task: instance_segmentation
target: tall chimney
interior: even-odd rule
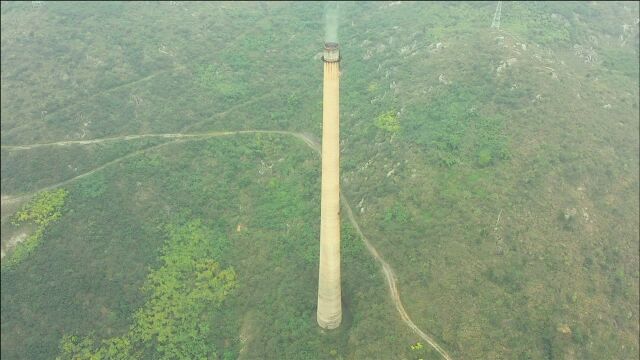
[[[324,50],[323,115],[321,209],[320,255],[319,274],[317,320],[320,327],[327,329],[335,329],[340,325],[342,318],[341,295],[340,252],[340,224],[339,153],[339,89],[340,57],[338,44],[333,42],[326,42]]]

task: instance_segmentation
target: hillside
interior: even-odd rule
[[[0,123],[2,204],[1,351],[2,359],[115,358],[314,359],[437,359],[442,357],[403,321],[390,294],[388,275],[366,245],[356,226],[393,271],[402,303],[412,321],[456,359],[633,359],[639,352],[639,70],[638,2],[502,2],[499,28],[491,26],[497,2],[364,2],[340,4],[341,90],[342,279],[345,320],[337,331],[322,331],[315,322],[320,204],[320,158],[317,152],[322,130],[322,51],[325,3],[235,2],[106,2],[86,4],[66,2],[2,2]]]

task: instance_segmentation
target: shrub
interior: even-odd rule
[[[378,116],[375,122],[375,126],[383,130],[393,133],[397,133],[401,129],[399,121],[395,112],[394,111],[390,111]]]
[[[156,359],[195,359],[218,358],[216,348],[208,339],[211,329],[209,324],[201,320],[206,312],[219,307],[223,300],[236,288],[236,274],[233,268],[223,268],[211,258],[215,253],[214,249],[219,241],[198,219],[182,225],[168,225],[169,238],[163,247],[161,257],[163,265],[159,268],[151,271],[142,289],[150,298],[134,315],[134,322],[127,333],[119,337],[110,338],[97,345],[91,337],[64,336],[60,345],[61,355],[56,359],[120,359],[143,358],[137,349],[144,349]]]
[[[484,148],[479,151],[478,156],[478,163],[481,167],[485,167],[489,165],[493,162],[493,158],[491,150]]]
[[[40,244],[46,228],[52,222],[60,218],[62,209],[68,192],[64,189],[57,189],[59,190],[43,191],[38,194],[21,210],[17,212],[12,222],[16,227],[22,223],[31,221],[38,225],[36,231],[28,237],[24,242],[17,244],[15,249],[11,255],[3,265],[3,268],[9,269],[14,267],[30,255]]]

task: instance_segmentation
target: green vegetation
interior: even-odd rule
[[[2,272],[3,340],[15,346],[3,347],[3,357],[50,358],[49,353],[65,358],[95,355],[109,358],[110,350],[140,358],[161,358],[188,342],[189,346],[200,344],[199,334],[204,334],[206,348],[192,347],[221,357],[237,358],[238,353],[261,354],[268,358],[331,357],[355,358],[372,357],[383,351],[404,356],[413,337],[396,316],[381,273],[352,229],[345,224],[343,230],[343,292],[346,304],[344,326],[337,332],[322,334],[315,322],[319,224],[319,158],[300,141],[283,135],[246,135],[171,144],[128,159],[69,184],[68,213],[52,226],[42,247],[18,271]],[[201,296],[213,296],[199,285],[197,274],[214,267],[210,261],[220,264],[213,274],[233,267],[236,280],[234,290],[226,295],[223,305],[201,300]],[[167,353],[156,352],[156,345],[179,328],[197,336],[188,339],[178,338],[164,343]],[[27,336],[17,337],[11,335],[30,315],[44,319],[31,327]],[[181,316],[165,323],[152,316],[162,309]],[[86,189],[103,182],[107,185],[98,197],[87,196]],[[35,273],[28,288],[20,285]],[[36,295],[43,292],[50,294],[45,298]]]
[[[444,89],[436,95],[434,101],[419,108],[411,109],[405,122],[407,125],[403,134],[407,140],[430,149],[434,163],[449,167],[461,163],[475,163],[474,158],[477,158],[477,164],[483,167],[489,165],[493,159],[505,160],[510,156],[505,136],[503,132],[503,122],[497,117],[489,117],[480,115],[477,109],[480,105],[479,94],[483,94],[483,88],[463,88],[454,86],[450,88]]]
[[[37,226],[35,232],[30,235],[22,242],[17,244],[10,257],[3,264],[3,269],[11,269],[23,261],[38,248],[49,224],[59,219],[62,215],[62,211],[68,192],[64,189],[45,191],[39,193],[21,210],[16,213],[12,222],[14,226],[18,226],[23,223],[28,222],[33,222]]]
[[[484,167],[491,164],[493,160],[493,156],[491,150],[490,150],[486,148],[482,148],[478,153],[478,164],[483,167]]]
[[[106,179],[103,173],[99,173],[90,177],[83,181],[78,184],[79,192],[82,196],[90,198],[95,198],[99,197],[105,193],[107,186]]]
[[[243,86],[243,83],[237,81],[238,75],[232,72],[228,69],[218,68],[212,64],[207,64],[209,65],[199,67],[196,71],[196,83],[205,93],[224,98],[233,99],[235,100],[246,96],[246,91]]]
[[[162,267],[149,273],[143,289],[149,298],[142,308],[134,313],[134,323],[126,334],[122,336],[103,340],[97,348],[93,339],[67,335],[62,340],[60,347],[62,354],[56,359],[125,359],[144,358],[167,359],[195,359],[216,358],[218,352],[207,339],[215,329],[200,321],[206,312],[219,307],[227,296],[236,286],[236,275],[233,268],[221,269],[219,264],[212,259],[213,249],[219,248],[214,235],[204,228],[201,221],[195,220],[179,226],[174,225],[168,226],[169,238],[163,247],[161,257]]]
[[[64,204],[64,201],[68,193],[65,189],[59,189],[58,190],[44,191],[38,194],[21,210],[16,213],[15,218],[14,225],[18,225],[23,222],[28,221],[32,221],[42,227],[46,227],[49,223],[58,219],[61,215],[61,209]]]
[[[1,276],[1,358],[33,360],[82,356],[157,358],[204,354],[223,359],[440,359],[439,355],[400,321],[381,271],[344,217],[342,232],[344,323],[335,332],[320,331],[315,321],[319,226],[320,160],[300,139],[284,134],[240,134],[207,138],[125,138],[130,135],[267,129],[301,132],[319,140],[322,133],[322,44],[324,3],[233,2],[135,2],[131,3],[1,2],[2,38],[0,117],[3,266]],[[340,4],[341,86],[341,185],[363,232],[394,270],[403,304],[414,322],[457,359],[625,359],[638,357],[639,123],[637,2],[502,2],[501,29],[490,28],[496,2],[346,2]],[[27,197],[49,187],[68,190],[58,220],[48,222],[34,251],[7,271],[5,267],[21,250],[10,245],[23,233],[37,234],[35,219],[11,226]],[[112,138],[104,142],[33,147],[29,150],[6,146]],[[235,279],[207,286],[227,269],[234,269]],[[215,290],[233,282],[235,287],[222,298]],[[177,317],[151,318],[172,311]],[[178,330],[193,337],[172,337]]]
[[[65,181],[127,155],[165,143],[166,139],[152,138],[124,141],[110,141],[102,143],[83,145],[76,144],[57,148],[45,147],[34,148],[29,151],[29,161],[24,160],[24,151],[2,149],[0,154],[2,158],[1,171],[13,175],[2,177],[1,184],[3,193],[18,194],[32,192],[47,186]],[[52,161],[52,154],[55,154],[55,161]]]
[[[379,128],[387,131],[393,133],[397,133],[401,128],[399,121],[395,112],[391,111],[380,115],[376,120],[375,125]]]

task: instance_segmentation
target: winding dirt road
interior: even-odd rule
[[[50,146],[61,146],[93,144],[112,141],[131,140],[145,138],[166,138],[172,140],[164,143],[136,151],[106,163],[92,170],[58,183],[43,188],[35,192],[16,196],[2,196],[2,203],[10,203],[26,199],[38,192],[59,187],[81,178],[85,177],[121,161],[148,151],[181,141],[206,138],[244,134],[256,133],[279,134],[294,137],[302,141],[320,156],[321,145],[310,134],[273,130],[244,130],[242,131],[225,131],[194,133],[140,134],[89,140],[65,141],[24,145],[8,146],[0,145],[1,149],[18,151]],[[376,249],[363,233],[356,219],[345,195],[341,192],[340,196],[342,204],[345,209],[349,220],[364,243],[371,256],[379,263],[385,276],[391,297],[402,320],[413,332],[426,342],[446,360],[452,360],[451,356],[435,341],[433,337],[422,330],[411,320],[402,303],[396,280],[396,276],[394,270],[382,257]]]

